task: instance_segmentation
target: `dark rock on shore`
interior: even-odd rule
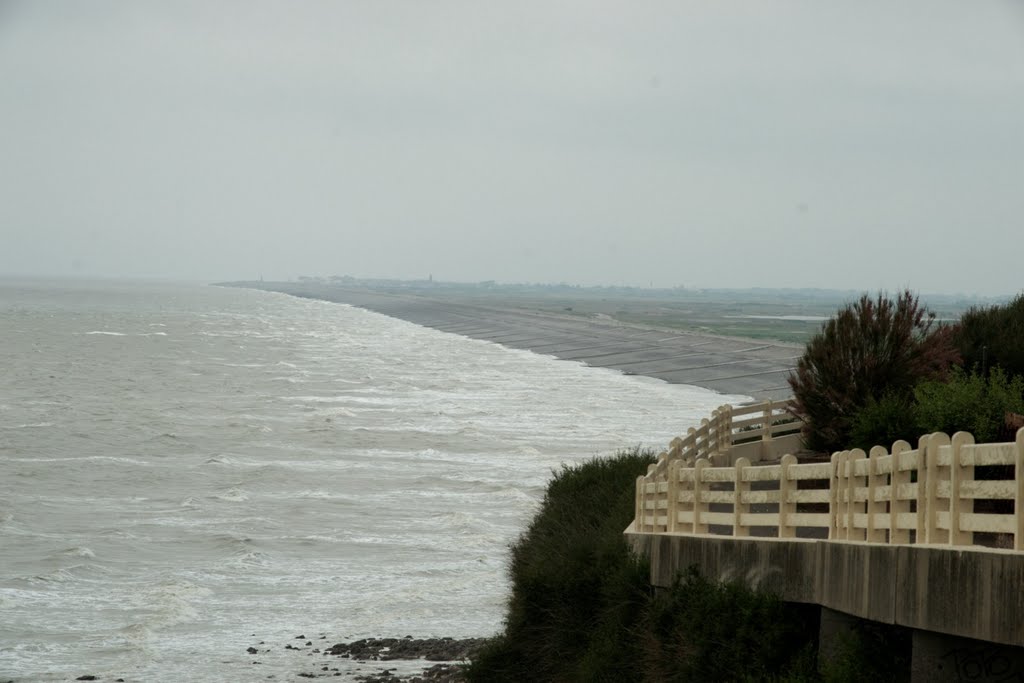
[[[330,660],[321,660],[317,671],[308,669],[297,674],[301,678],[332,678],[348,674],[361,683],[464,683],[463,664],[489,642],[490,638],[477,638],[457,639],[449,637],[416,639],[411,636],[400,638],[369,638],[346,643],[342,642],[325,649],[311,648],[313,641],[300,634],[294,640],[305,640],[305,647],[284,644],[284,649],[303,653],[310,658],[320,654],[324,657],[332,656],[348,660],[349,664],[342,667],[345,671],[330,665]],[[384,662],[388,661],[403,662],[400,673],[393,667],[380,666],[377,671],[353,672],[350,667],[355,664],[364,665],[368,662]],[[415,662],[437,662],[415,673]],[[256,647],[248,647],[247,654],[256,654]],[[324,640],[328,637],[321,634],[319,639]]]
[[[431,666],[416,674],[396,674],[393,669],[384,668],[377,672],[357,676],[356,680],[362,683],[461,683],[465,680],[461,665],[452,663],[467,660],[483,647],[489,639],[483,638],[455,639],[451,638],[436,638],[416,639],[408,636],[404,638],[372,638],[337,644],[324,650],[323,654],[359,661],[401,661],[424,660],[432,662],[444,662]]]
[[[446,662],[466,660],[486,643],[487,639],[483,638],[456,639],[450,638],[437,638],[417,639],[407,638],[373,638],[358,640],[351,643],[338,643],[323,652],[327,654],[360,660],[378,660],[382,661],[423,659],[436,662]]]
[[[369,674],[355,677],[361,683],[464,683],[465,679],[460,666],[449,664],[437,664],[425,669],[422,673],[407,677],[399,676],[386,669],[377,674]]]

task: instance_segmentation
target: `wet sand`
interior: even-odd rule
[[[789,398],[792,394],[785,380],[803,351],[803,346],[782,342],[733,338],[622,323],[618,321],[548,313],[498,305],[485,305],[455,298],[386,293],[363,288],[349,288],[328,284],[300,283],[233,283],[304,297],[349,304],[428,327],[597,367],[614,368],[624,373],[653,377],[670,383],[694,385],[724,393],[746,395],[756,400]]]

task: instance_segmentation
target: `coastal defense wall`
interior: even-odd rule
[[[706,576],[725,581],[738,580],[752,588],[775,593],[786,601],[817,604],[859,618],[1024,648],[1024,554],[1008,550],[952,548],[933,546],[905,546],[799,539],[733,539],[728,537],[640,534],[628,529],[625,535],[633,550],[651,561],[651,584],[669,588],[678,573],[694,565]]]
[[[913,673],[915,681],[1024,680],[1024,553],[1007,550],[881,544],[843,541],[636,533],[631,525],[625,535],[634,551],[650,560],[652,586],[669,588],[679,572],[693,566],[706,576],[724,581],[739,581],[752,588],[775,593],[785,600],[822,606],[822,651],[828,651],[859,618],[913,629]]]
[[[774,449],[774,429],[795,429],[783,409],[767,404],[735,410],[725,405],[684,438],[677,439],[636,482],[636,516],[624,535],[637,553],[650,559],[652,585],[669,588],[680,572],[695,566],[704,576],[778,594],[783,600],[818,605],[822,611],[819,652],[826,658],[859,619],[904,627],[913,632],[912,658],[914,680],[1024,680],[1024,474],[1024,429],[1019,430],[1014,442],[977,444],[970,433],[924,435],[915,449],[904,440],[865,452],[859,449],[834,453],[828,462],[801,462],[792,454],[759,463],[739,453],[737,443],[759,455]]]

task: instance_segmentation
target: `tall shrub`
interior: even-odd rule
[[[843,448],[860,448],[868,452],[875,445],[888,446],[900,438],[914,444],[922,432],[917,423],[914,408],[913,397],[902,392],[896,393],[888,392],[879,400],[871,400],[855,414],[852,420],[849,442]]]
[[[638,640],[630,635],[650,598],[649,565],[631,554],[622,532],[634,517],[635,480],[654,459],[651,453],[636,450],[608,459],[596,459],[578,466],[564,468],[549,484],[541,509],[526,532],[511,549],[510,577],[513,583],[504,632],[476,656],[466,672],[468,681],[592,681],[627,682],[641,678],[635,663],[639,657]]]
[[[875,300],[864,294],[860,300],[841,309],[809,342],[795,370],[788,379],[794,395],[792,409],[806,421],[805,439],[807,447],[824,452],[848,447],[853,419],[858,412],[870,403],[879,401],[886,395],[908,395],[920,380],[943,378],[951,364],[960,358],[951,340],[950,328],[935,325],[934,317],[910,291],[904,291],[893,300],[880,293]]]
[[[819,609],[815,606],[783,602],[774,595],[753,591],[739,582],[722,583],[703,577],[692,567],[679,576],[671,589],[659,593],[652,602],[642,625],[644,681],[786,681],[815,680],[815,651],[819,628]]]
[[[1013,439],[1013,430],[1006,425],[1006,417],[1008,413],[1024,414],[1024,377],[1009,378],[998,366],[985,377],[978,373],[967,374],[962,368],[955,368],[948,382],[927,381],[915,388],[914,417],[922,433],[941,431],[951,434],[957,431],[970,431],[978,442],[989,442]]]
[[[1024,294],[1020,294],[1009,303],[1003,306],[973,307],[963,314],[953,336],[954,341],[962,356],[964,366],[969,370],[979,370],[986,375],[992,367],[1000,367],[1010,375],[1024,375],[1024,299]]]

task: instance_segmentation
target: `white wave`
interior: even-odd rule
[[[238,554],[230,558],[223,563],[228,566],[249,570],[254,567],[264,567],[270,564],[269,556],[267,553],[256,551],[250,551]]]
[[[97,565],[89,564],[78,564],[57,569],[44,574],[38,574],[28,578],[29,583],[42,583],[47,584],[51,583],[62,584],[76,582],[80,581],[87,574],[98,571],[102,572],[102,568]]]
[[[0,429],[14,430],[17,429],[45,428],[54,426],[54,423],[50,422],[40,422],[38,423],[27,423],[16,425],[0,425]]]
[[[232,488],[222,493],[214,496],[216,499],[228,502],[244,502],[249,500],[249,495],[244,491],[238,488]]]
[[[60,457],[42,458],[38,457],[26,458],[11,458],[7,459],[8,462],[39,463],[76,462],[104,461],[135,465],[139,466],[152,467],[153,463],[142,460],[117,456],[93,455],[88,456],[70,457]]]
[[[109,331],[97,330],[84,333],[87,335],[117,336],[121,337],[124,336],[129,336],[125,333]]]
[[[304,490],[302,491],[298,491],[293,495],[297,498],[326,499],[333,497],[329,492],[321,490]]]

